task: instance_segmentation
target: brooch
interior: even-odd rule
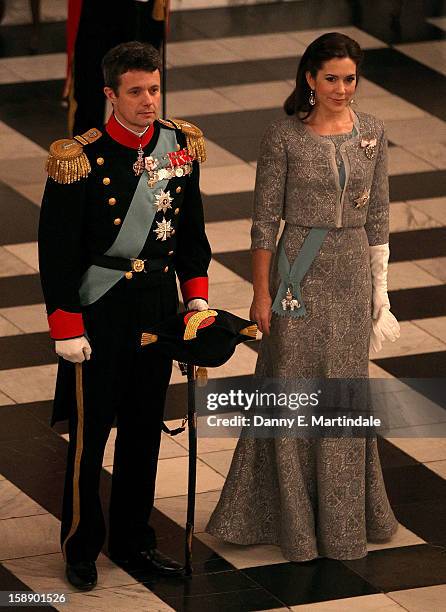
[[[293,311],[298,309],[301,305],[297,299],[293,296],[291,289],[291,287],[289,286],[286,293],[284,298],[281,301],[282,308],[284,311],[291,310]]]
[[[366,189],[359,197],[354,200],[355,204],[354,208],[357,209],[364,207],[368,201],[370,197],[370,189]]]
[[[171,220],[166,220],[163,216],[163,220],[160,222],[157,221],[157,227],[154,231],[157,236],[157,240],[165,241],[166,239],[171,237],[173,230],[171,223]]]
[[[159,194],[155,195],[155,200],[154,205],[157,212],[161,211],[164,213],[170,208],[172,208],[171,203],[173,199],[170,195],[170,191],[165,192],[161,189]]]
[[[369,140],[365,139],[362,139],[360,144],[361,148],[365,149],[365,153],[367,158],[371,161],[375,156],[376,150],[377,140],[378,139],[374,138]]]

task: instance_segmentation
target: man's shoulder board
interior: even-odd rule
[[[72,139],[62,139],[54,141],[50,147],[46,167],[48,174],[52,179],[61,184],[69,184],[80,180],[88,176],[91,170],[91,166],[83,148],[99,139],[102,135],[101,131],[97,129],[91,129],[79,136],[76,136]]]
[[[201,163],[206,162],[206,154],[204,138],[202,130],[193,124],[181,119],[159,119],[158,121],[163,125],[171,129],[180,129],[185,135],[189,154],[195,159]]]

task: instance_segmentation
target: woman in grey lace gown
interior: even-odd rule
[[[264,332],[255,374],[260,377],[288,379],[307,378],[368,378],[369,345],[378,350],[383,339],[395,340],[399,333],[398,324],[391,313],[387,294],[388,234],[388,210],[387,143],[382,122],[369,114],[352,112],[351,106],[363,53],[356,42],[342,34],[332,33],[318,38],[308,47],[299,64],[295,90],[284,105],[288,117],[274,122],[267,130],[262,141],[257,170],[252,236],[254,297],[250,315]],[[338,559],[355,559],[367,555],[366,542],[388,540],[398,527],[386,495],[375,438],[297,438],[255,439],[243,436],[239,440],[222,494],[206,530],[224,541],[243,545],[278,544],[287,560],[304,561],[323,556]],[[278,253],[283,249],[291,267],[313,228],[329,230],[300,285],[299,297],[306,309],[300,317],[274,311],[273,299],[282,285],[277,266]],[[276,251],[276,241],[281,217],[286,223]]]

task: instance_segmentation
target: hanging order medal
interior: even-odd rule
[[[169,180],[175,177],[179,178],[192,173],[192,163],[193,159],[186,148],[171,152],[160,158],[156,158],[149,156],[144,158],[144,152],[141,146],[138,149],[138,157],[133,166],[134,174],[139,176],[146,170],[148,177],[147,183],[149,188],[153,188],[158,181],[165,180]]]

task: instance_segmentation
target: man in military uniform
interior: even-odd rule
[[[165,396],[171,373],[171,361],[154,350],[140,350],[140,332],[176,312],[178,304],[175,271],[179,279],[184,302],[189,309],[207,310],[207,270],[210,260],[210,247],[205,233],[202,203],[199,187],[199,163],[205,156],[201,130],[186,122],[157,119],[160,97],[160,66],[158,52],[148,44],[133,42],[119,45],[107,53],[103,61],[106,94],[114,111],[102,133],[95,127],[79,137],[53,142],[48,160],[48,178],[42,204],[39,232],[40,272],[51,334],[59,360],[53,421],[69,417],[70,436],[62,517],[61,540],[69,583],[81,589],[93,589],[97,580],[95,562],[106,536],[98,489],[104,448],[115,417],[117,425],[110,510],[109,541],[110,556],[125,566],[154,569],[170,575],[179,573],[180,565],[157,550],[154,532],[148,525],[153,499]]]

